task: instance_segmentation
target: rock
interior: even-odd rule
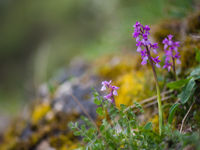
[[[45,141],[41,142],[37,147],[36,150],[57,150],[55,148],[51,147],[47,141]]]

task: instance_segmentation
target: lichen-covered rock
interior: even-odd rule
[[[81,115],[85,115],[80,106],[81,104],[94,120],[96,117],[95,109],[96,107],[93,102],[91,97],[92,87],[96,87],[98,83],[98,77],[90,73],[88,68],[81,60],[78,64],[76,60],[76,64],[71,64],[72,68],[69,68],[69,72],[64,72],[65,75],[60,76],[52,79],[50,83],[44,84],[41,86],[37,99],[30,108],[30,117],[26,119],[22,119],[21,122],[15,121],[4,134],[2,143],[0,145],[0,149],[5,150],[23,150],[34,149],[38,150],[43,149],[63,149],[74,149],[77,145],[79,139],[76,139],[68,128],[69,121],[77,120]],[[78,101],[78,102],[74,100],[73,95]]]

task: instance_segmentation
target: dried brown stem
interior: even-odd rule
[[[72,94],[71,95],[73,99],[79,106],[82,110],[84,114],[88,117],[95,127],[98,129],[98,128],[95,122],[92,118],[84,107],[79,101],[77,97]]]
[[[175,82],[177,78],[176,75],[176,71],[175,60],[172,56],[173,68],[174,76]]]
[[[157,101],[153,101],[153,102],[147,104],[142,107],[145,108],[146,108],[151,106],[157,103]],[[171,95],[166,97],[165,97],[160,100],[163,101],[167,100],[172,97]]]
[[[153,96],[149,98],[145,99],[138,103],[141,105],[149,102],[154,101],[157,99],[157,95],[156,95],[154,96]],[[168,91],[163,92],[162,91],[161,96],[166,96],[164,95],[169,94],[173,92],[174,91],[170,90]],[[135,107],[134,103],[133,105],[130,106],[123,111],[125,112],[129,109],[131,109]]]
[[[180,129],[180,133],[182,133],[184,123],[188,115],[192,108],[194,104],[194,101],[188,110],[182,121],[181,128]]]

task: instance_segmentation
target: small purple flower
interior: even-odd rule
[[[145,25],[144,30],[146,31],[150,31],[150,27],[147,25]]]
[[[109,88],[112,81],[110,79],[109,83],[108,81],[104,81],[102,82],[102,86],[101,91],[105,91],[107,87],[108,88]]]
[[[172,63],[169,63],[168,61],[164,63],[166,64],[162,67],[168,69],[168,71],[170,71],[172,67]]]
[[[168,37],[164,39],[162,43],[164,44],[164,50],[166,58],[165,59],[165,65],[162,67],[168,69],[169,72],[173,66],[174,67],[175,67],[171,61],[174,61],[174,64],[176,59],[177,64],[180,64],[181,63],[180,58],[180,57],[178,50],[179,45],[180,47],[180,43],[179,41],[175,41],[174,43],[173,39],[172,41],[173,35],[168,35]]]
[[[113,95],[117,96],[118,95],[117,90],[120,88],[116,86],[112,86],[113,93],[112,91]]]
[[[135,22],[137,23],[133,26],[134,28],[133,37],[137,39],[136,40],[137,52],[140,52],[141,54],[142,60],[141,64],[144,65],[148,63],[146,62],[150,59],[151,59],[153,63],[156,67],[160,67],[159,62],[160,62],[159,57],[154,57],[156,58],[151,57],[151,55],[150,54],[151,49],[155,55],[156,54],[157,54],[158,45],[157,43],[153,43],[153,44],[149,41],[149,37],[148,37],[150,33],[149,30],[150,32],[150,27],[147,25],[143,26],[143,25],[139,23],[141,22]],[[149,52],[149,54],[147,52],[148,50]],[[150,55],[149,57],[148,54],[149,55]]]
[[[104,98],[110,100],[112,96],[112,94],[110,92],[108,95],[104,96]]]
[[[155,44],[151,44],[150,46],[153,50],[154,53],[157,54],[158,44],[159,43],[153,43]]]
[[[167,49],[168,45],[168,40],[169,39],[165,38],[162,43],[164,44],[164,50]]]
[[[111,100],[112,103],[116,102],[115,101],[114,96],[117,96],[118,95],[117,91],[119,88],[119,87],[111,85],[111,81],[112,83],[111,79],[108,83],[108,81],[104,81],[102,82],[102,86],[101,91],[103,91],[108,90],[109,92],[109,94],[103,97],[106,98],[104,99]]]
[[[172,40],[173,36],[174,35],[169,34],[171,35],[168,35],[168,39],[171,40]]]
[[[154,58],[152,56],[152,59],[156,65],[156,67],[160,68],[159,62],[160,64],[159,56],[158,56]]]
[[[144,65],[146,65],[147,64],[148,56],[144,56],[146,57],[143,57],[141,64]]]

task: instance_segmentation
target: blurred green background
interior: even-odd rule
[[[69,62],[73,57],[78,55],[88,59],[94,58],[98,56],[126,49],[134,50],[132,35],[132,25],[138,20],[145,24],[153,24],[162,19],[174,17],[179,18],[183,17],[194,8],[195,0],[16,0],[0,0],[0,87],[0,113],[4,113],[13,115],[20,110],[23,106],[34,94],[37,87],[43,82],[47,81],[60,67],[66,67]]]

